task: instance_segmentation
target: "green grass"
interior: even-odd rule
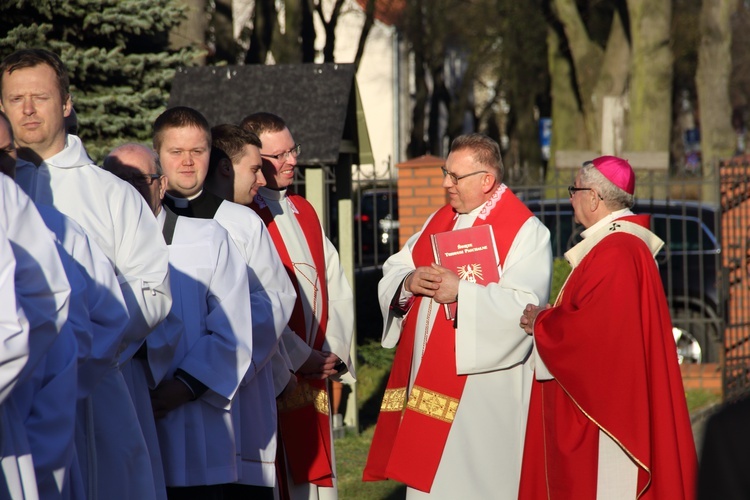
[[[689,412],[691,413],[717,403],[721,403],[721,395],[715,392],[702,389],[692,389],[685,392]]]
[[[334,441],[338,476],[339,497],[343,500],[351,499],[362,500],[377,500],[384,499],[395,500],[405,498],[405,486],[394,481],[362,482],[362,475],[374,429],[373,425],[358,435],[351,432],[345,437]]]
[[[358,346],[357,389],[357,401],[361,433],[348,432],[346,436],[334,441],[338,476],[339,495],[340,499],[375,500],[385,499],[394,500],[403,499],[405,495],[405,488],[402,484],[392,481],[362,482],[362,472],[365,465],[389,371],[392,364],[395,349],[383,349],[378,341],[369,340]]]

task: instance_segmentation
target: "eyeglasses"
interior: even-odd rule
[[[594,191],[600,199],[601,200],[603,200],[603,197],[592,188],[579,188],[572,185],[571,185],[569,186],[568,187],[569,197],[571,197],[572,198],[575,193],[579,191]]]
[[[155,180],[161,179],[162,175],[160,174],[143,174],[139,175],[134,175],[128,180],[132,185],[137,186],[151,186]]]
[[[300,154],[301,146],[300,144],[296,144],[293,148],[287,151],[274,155],[261,153],[261,157],[272,158],[278,160],[287,160],[291,156],[296,159]]]
[[[454,185],[457,185],[458,181],[464,178],[478,174],[487,173],[489,172],[483,170],[481,171],[477,171],[466,174],[459,176],[457,176],[453,173],[446,170],[445,167],[440,167],[444,177],[446,176],[450,177],[451,180]]]

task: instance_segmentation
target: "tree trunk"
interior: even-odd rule
[[[730,119],[732,112],[729,94],[729,86],[732,67],[731,52],[732,34],[730,20],[737,7],[737,1],[715,2],[704,0],[700,18],[701,43],[699,49],[696,79],[700,115],[701,147],[703,172],[705,176],[718,175],[711,169],[722,159],[729,157],[733,154],[735,145],[735,133]],[[703,199],[713,200],[716,195],[711,188],[703,192]]]
[[[250,64],[265,64],[268,52],[270,51],[273,38],[274,28],[276,24],[276,14],[274,0],[258,0],[256,4],[254,16],[254,27],[250,39],[250,45],[245,57],[245,63]]]
[[[300,0],[301,14],[300,39],[301,41],[301,55],[303,63],[315,63],[315,42],[316,36],[313,15],[313,9],[311,4],[311,0]]]
[[[604,51],[589,38],[587,29],[582,20],[576,4],[575,0],[554,0],[554,6],[565,33],[573,63],[573,74],[578,92],[579,102],[588,143],[590,149],[598,150],[600,141],[600,131],[596,125],[601,121],[598,117],[600,110],[595,107],[594,90],[598,81],[604,55]]]
[[[187,7],[186,16],[182,23],[176,28],[171,31],[169,38],[170,48],[175,50],[192,45],[206,49],[206,36],[208,25],[208,17],[206,13],[207,0],[181,0]],[[198,59],[199,64],[205,64],[205,54]]]
[[[365,10],[365,19],[359,39],[356,54],[354,60],[355,69],[358,69],[360,65],[364,52],[366,41],[370,31],[374,24],[375,16],[375,4],[376,0],[368,0]]]
[[[652,151],[669,151],[672,116],[672,88],[673,60],[670,46],[671,6],[672,0],[627,0],[631,32],[632,58],[629,97],[629,111],[627,149],[631,151],[645,152]]]
[[[323,47],[324,62],[334,62],[335,38],[335,33],[340,13],[345,0],[336,0],[333,5],[331,15],[327,21],[325,18],[321,0],[317,2],[316,7],[319,17],[324,27],[326,36],[324,48]]]
[[[586,134],[583,116],[579,105],[579,101],[573,83],[573,69],[569,60],[561,50],[561,40],[559,34],[554,28],[550,28],[548,37],[549,57],[549,68],[551,81],[552,111],[551,166],[555,166],[555,152],[562,150],[592,150],[595,146],[590,144]]]

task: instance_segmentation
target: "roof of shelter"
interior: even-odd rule
[[[356,85],[354,64],[320,64],[256,65],[182,68],[175,73],[168,107],[189,106],[204,114],[212,126],[224,123],[238,124],[248,114],[263,111],[273,113],[284,119],[297,142],[302,145],[300,163],[306,165],[337,164],[340,152],[360,153],[360,163],[367,163],[367,153],[371,155],[369,141]]]

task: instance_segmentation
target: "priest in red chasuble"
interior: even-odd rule
[[[584,226],[583,241],[564,254],[573,268],[554,307],[528,304],[519,322],[534,341],[533,361],[535,372],[527,428],[519,499],[694,499],[696,454],[666,298],[654,257],[664,243],[643,225],[644,219],[631,213],[636,178],[627,160],[605,155],[583,165],[569,191],[576,220]]]
[[[503,182],[503,167],[498,144],[480,133],[456,137],[443,169],[443,183],[449,203],[430,216],[420,232],[412,236],[401,250],[386,261],[378,289],[379,301],[384,317],[383,347],[398,346],[363,479],[375,481],[388,478],[407,484],[407,499],[426,498],[450,499],[517,498],[524,433],[533,372],[528,362],[533,341],[517,323],[527,301],[542,305],[548,301],[552,257],[549,232]],[[435,265],[431,235],[467,228],[478,228],[485,225],[491,226],[495,247],[488,263],[497,279],[484,285],[458,278],[459,270]],[[444,252],[452,255],[468,248],[483,249],[471,238]],[[457,305],[455,319],[447,318],[444,304]],[[489,276],[490,269],[482,268],[482,275]]]

